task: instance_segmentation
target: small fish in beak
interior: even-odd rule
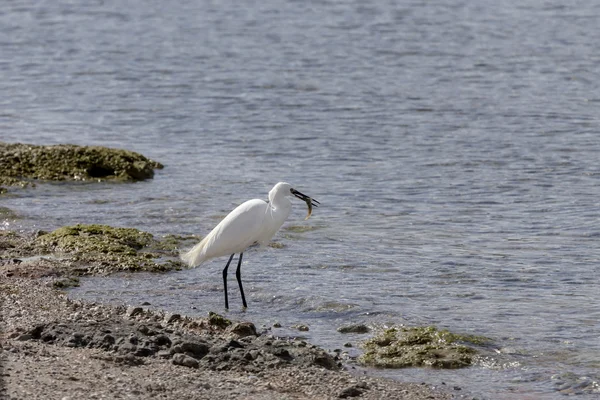
[[[309,197],[305,200],[308,207],[308,213],[305,219],[306,220],[308,220],[312,213],[312,199]]]
[[[306,202],[306,203],[308,207],[308,213],[305,219],[306,220],[308,220],[312,213],[312,209],[314,205],[314,207],[318,207],[318,204],[320,204],[317,200],[310,198],[312,197],[307,196],[300,192],[292,188],[293,189],[290,189],[291,193],[296,197]]]

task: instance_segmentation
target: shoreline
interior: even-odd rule
[[[31,279],[8,276],[2,271],[3,278],[0,288],[2,311],[0,338],[0,357],[3,369],[1,396],[11,399],[56,399],[95,398],[225,399],[238,398],[261,399],[325,399],[358,397],[362,399],[398,398],[413,400],[456,398],[452,393],[432,388],[425,384],[407,383],[382,378],[353,375],[342,368],[340,360],[316,346],[297,339],[280,338],[265,334],[257,335],[253,323],[236,321],[227,326],[221,325],[219,321],[144,310],[139,307],[121,307],[72,300],[53,286],[52,279],[42,278]]]

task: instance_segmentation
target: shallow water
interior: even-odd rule
[[[77,5],[67,1],[7,3],[0,12],[0,139],[7,142],[97,144],[136,150],[167,165],[151,181],[132,184],[49,184],[4,195],[1,203],[20,216],[3,222],[8,229],[50,229],[79,222],[138,227],[156,234],[205,234],[231,209],[248,198],[264,197],[276,181],[287,180],[322,204],[305,223],[305,206],[298,201],[285,227],[312,227],[308,231],[282,230],[275,238],[284,248],[245,253],[243,272],[249,308],[243,315],[235,281],[230,279],[231,318],[244,317],[269,327],[277,320],[285,327],[300,323],[311,326],[305,335],[325,347],[338,348],[361,337],[339,335],[334,329],[349,322],[427,324],[493,337],[505,353],[488,363],[461,371],[402,370],[384,372],[397,378],[461,386],[477,397],[501,399],[550,398],[581,392],[581,398],[598,396],[600,376],[599,227],[600,170],[597,160],[600,93],[598,81],[600,45],[595,36],[600,8],[594,1],[467,2],[454,0],[440,4],[416,2],[261,2],[241,9],[237,3],[132,1],[126,6],[111,0]],[[221,270],[226,260],[216,260],[198,269],[157,276],[140,275],[85,279],[72,296],[136,304],[148,301],[154,306],[195,315],[222,310]]]

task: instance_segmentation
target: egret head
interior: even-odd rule
[[[292,195],[300,199],[305,202],[311,201],[312,206],[318,206],[319,202],[300,192],[292,187],[289,183],[285,182],[278,182],[269,193],[269,199],[272,203],[275,198],[282,196],[286,197]]]

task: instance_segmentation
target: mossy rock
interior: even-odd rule
[[[0,142],[0,184],[7,186],[25,186],[32,180],[64,181],[69,180],[91,181],[106,180],[134,181],[152,178],[154,174],[154,169],[162,169],[163,165],[134,152],[120,149],[114,149],[98,146],[57,145],[45,146],[22,144],[18,143],[10,144]]]
[[[165,257],[177,257],[177,250],[171,242],[167,247],[163,245],[161,241],[154,238],[152,234],[131,228],[119,228],[103,225],[83,225],[79,224],[74,226],[66,226],[49,233],[39,236],[35,241],[35,248],[42,253],[55,253],[67,258],[73,267],[70,272],[79,275],[101,275],[121,271],[140,271],[161,272],[176,269],[180,269],[184,266],[180,261],[165,259]]]
[[[157,248],[163,250],[176,252],[180,250],[183,244],[189,245],[193,243],[194,244],[200,241],[202,237],[195,235],[188,235],[186,236],[182,235],[166,234],[156,245]]]
[[[208,321],[210,325],[223,329],[224,329],[231,325],[232,321],[226,318],[219,314],[213,312],[209,312],[209,316]]]
[[[363,343],[364,352],[359,358],[359,362],[364,365],[382,368],[427,367],[438,368],[461,368],[470,366],[479,352],[471,345],[481,345],[490,341],[486,338],[477,336],[456,334],[445,330],[439,330],[433,326],[424,327],[402,327],[388,329]]]
[[[65,277],[67,278],[59,279],[53,282],[53,287],[57,289],[64,289],[72,287],[78,287],[80,286],[80,282],[78,278],[76,277]]]
[[[19,218],[19,217],[15,212],[10,209],[6,207],[0,206],[0,219],[5,220],[14,220]]]

